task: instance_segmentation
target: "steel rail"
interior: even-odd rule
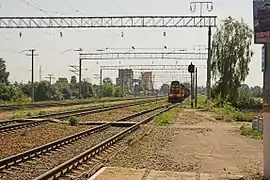
[[[93,110],[109,107],[119,106],[120,105],[127,104],[129,103],[125,103],[121,104],[112,105],[104,106],[94,106],[89,108],[85,108],[76,110],[67,111],[63,112],[59,112],[53,113],[42,115],[38,115],[25,118],[16,119],[3,121],[0,121],[0,127],[3,123],[4,126],[4,124],[13,123],[25,121],[25,119],[34,119],[45,118],[52,117],[58,115],[63,115],[69,113],[81,112],[89,110]],[[156,99],[153,99],[153,101],[156,100],[161,100],[165,98],[160,97]],[[149,101],[150,102],[151,100],[151,98],[149,98],[150,100],[144,99],[146,100],[138,101],[137,102]],[[135,103],[133,102],[128,102],[131,103]]]
[[[106,123],[101,125],[79,133],[54,141],[46,144],[24,152],[8,157],[5,158],[0,160],[0,170],[6,169],[18,163],[27,161],[28,160],[40,154],[45,153],[58,148],[65,145],[91,134],[98,132],[107,128],[113,124],[114,123]],[[132,119],[137,116],[148,113],[148,112],[153,111],[159,108],[163,108],[165,106],[161,105],[163,106],[156,107],[151,109],[152,110],[147,110],[136,113],[127,117],[122,118],[117,121]]]
[[[113,105],[107,106],[98,106],[94,107],[86,108],[75,110],[68,111],[64,112],[60,112],[48,114],[43,115],[33,116],[26,119],[48,118],[53,117],[60,115],[75,114],[80,112],[91,111],[100,109],[104,108],[108,108],[120,106],[125,105],[136,103],[137,103],[137,105],[141,103],[150,102],[152,102],[156,100],[160,100],[164,99],[164,97],[162,98],[158,98],[151,100],[152,99],[148,100],[145,100],[132,102],[120,104]]]
[[[24,104],[14,105],[0,105],[0,111],[14,110],[22,108],[31,108],[46,107],[63,106],[81,105],[93,103],[97,103],[112,102],[120,101],[131,100],[149,99],[154,98],[150,96],[151,97],[145,97],[121,98],[110,99],[98,100],[77,101],[75,102],[57,102],[35,103]]]
[[[55,113],[51,114],[36,116],[34,116],[28,119],[39,118],[47,118],[54,117],[54,119],[64,119],[73,116],[82,116],[87,114],[91,114],[98,113],[111,110],[134,106],[143,104],[156,100],[147,100],[143,101],[127,103],[120,105],[115,105],[107,107],[96,107],[88,109],[75,110],[66,112]],[[0,127],[0,133],[3,132],[7,132],[23,128],[36,126],[50,121],[49,119],[44,119],[46,120],[40,120],[28,122],[24,123],[24,122]],[[54,116],[59,116],[57,117]]]
[[[24,128],[27,127],[31,127],[41,124],[43,124],[50,121],[51,120],[46,119],[45,120],[41,120],[28,122],[13,124],[5,126],[0,127],[0,133],[11,131]]]
[[[76,156],[75,157],[56,167],[36,178],[33,180],[44,180],[55,179],[69,171],[77,167],[87,161],[91,158],[103,151],[105,149],[109,147],[113,144],[120,140],[128,134],[129,134],[134,131],[140,127],[140,125],[144,124],[150,121],[155,117],[177,106],[178,105],[173,105],[147,118],[140,122],[139,122],[123,131],[104,141],[88,150],[81,154]]]
[[[25,122],[27,120],[23,121],[25,120],[7,120],[3,121],[0,121],[0,127],[5,126],[10,124],[19,123]]]
[[[148,101],[138,102],[136,102],[128,104],[121,105],[112,107],[108,107],[100,109],[93,110],[89,111],[79,112],[77,113],[76,111],[76,113],[64,115],[60,117],[55,118],[58,119],[62,119],[72,116],[82,116],[88,114],[98,113],[106,111],[113,110],[121,108],[130,107],[143,104],[148,103],[149,103],[149,101],[149,99]],[[152,102],[156,100],[151,100],[153,101],[150,101],[151,102]]]

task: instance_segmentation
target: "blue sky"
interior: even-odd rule
[[[60,53],[68,49],[72,49],[83,48],[86,52],[107,47],[110,48],[130,48],[134,46],[137,48],[162,48],[166,45],[169,48],[184,48],[193,49],[194,45],[199,44],[207,44],[207,29],[202,28],[161,29],[67,29],[63,30],[59,29],[4,29],[0,30],[0,54],[6,61],[8,70],[11,72],[10,81],[27,81],[31,79],[31,63],[30,58],[20,53],[24,49],[35,48],[39,55],[35,60],[35,80],[39,80],[39,66],[42,65],[42,79],[50,73],[54,74],[56,78],[65,76],[69,77],[73,75],[69,70],[68,64],[78,65],[78,53],[74,52]],[[46,16],[50,15],[57,16],[100,16],[123,15],[198,15],[198,12],[190,12],[189,5],[191,1],[183,0],[138,0],[134,1],[128,0],[0,0],[0,16]],[[252,27],[252,0],[214,0],[214,10],[209,12],[204,8],[203,15],[217,15],[219,21],[229,16],[239,19],[241,18]],[[255,54],[250,65],[250,74],[245,82],[251,86],[262,85],[261,60],[261,45],[253,45],[253,49]],[[84,68],[83,77],[88,78],[94,83],[99,82],[94,78],[94,74],[99,73],[99,65],[119,65],[119,61],[113,61],[91,62],[83,62]],[[142,60],[122,60],[120,64],[176,64],[175,60]],[[206,69],[199,69],[199,80],[198,85],[206,85]],[[176,77],[167,73],[155,75],[160,86],[162,77],[166,77],[165,82]],[[104,76],[110,76],[114,81],[117,75],[116,71],[104,72]],[[191,62],[180,60],[178,64],[188,65]],[[196,61],[195,64],[206,64],[206,61]],[[163,36],[163,31],[167,31],[167,37]],[[23,34],[23,38],[19,38],[19,31]],[[121,38],[121,32],[124,32],[124,38]],[[60,37],[59,32],[63,32],[63,37]],[[187,80],[186,75],[181,80]]]

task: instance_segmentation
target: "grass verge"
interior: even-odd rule
[[[170,124],[170,121],[177,116],[177,115],[180,111],[182,109],[178,108],[174,108],[154,118],[154,124],[158,126],[164,126]]]
[[[238,111],[229,103],[224,104],[224,106],[222,107],[215,107],[215,102],[213,101],[211,109],[214,112],[217,114],[216,119],[219,120],[223,120],[227,122],[237,121],[240,122],[252,122],[253,116],[253,114],[248,112],[244,112]],[[202,109],[206,110],[207,108],[207,104],[206,99],[208,98],[204,95],[200,95],[202,96],[198,96],[197,107],[196,109]],[[187,108],[191,108],[191,103],[190,99],[188,99],[184,101],[182,107]]]
[[[225,104],[223,108],[213,108],[213,110],[217,115],[216,119],[219,120],[223,120],[227,122],[237,121],[238,122],[252,122],[253,118],[253,115],[250,113],[246,112],[246,113],[238,111],[233,107],[229,104]]]
[[[206,103],[207,96],[203,95],[201,95],[197,97],[197,108],[195,109],[201,109],[206,110],[207,108],[207,101]],[[190,109],[191,107],[191,99],[190,98],[186,99],[182,104],[182,107]],[[193,104],[195,108],[195,99],[193,103]]]
[[[240,128],[240,133],[241,135],[249,137],[254,139],[261,140],[263,139],[263,134],[260,132],[256,130],[253,130],[252,127],[251,127],[247,125],[242,125]]]

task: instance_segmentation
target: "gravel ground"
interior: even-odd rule
[[[94,126],[76,126],[76,127],[63,124],[49,123],[51,124],[44,124],[34,127],[23,130],[17,131],[13,133],[4,134],[0,134],[0,158],[2,158],[16,154],[33,148],[61,138],[70,135],[77,133],[90,128]]]
[[[145,168],[164,171],[189,172],[201,172],[215,174],[249,175],[250,179],[258,179],[259,176],[262,170],[262,142],[260,141],[241,136],[237,130],[241,126],[234,123],[228,123],[216,121],[212,113],[200,112],[195,112],[191,110],[184,110],[175,118],[169,126],[159,127],[152,125],[147,125],[148,128],[153,130],[144,139],[133,145],[123,153],[106,165],[109,166],[118,166],[130,168]]]
[[[152,105],[147,106],[143,105],[144,106],[138,106],[123,108],[109,111],[98,113],[93,114],[81,117],[80,116],[81,121],[115,121],[121,118],[126,117],[130,115],[134,114],[138,112],[153,108],[155,107]],[[157,104],[158,107],[161,104]]]
[[[125,103],[132,102],[134,101],[135,102],[134,100],[131,100],[127,101],[119,101],[115,102],[97,103],[81,105],[68,106],[50,107],[45,107],[32,109],[20,110],[8,111],[4,111],[0,112],[0,121],[3,120],[10,118],[12,117],[10,116],[23,115],[29,114],[34,115],[38,115],[40,112],[48,114],[48,113],[61,112],[73,110],[85,108],[89,108],[97,106],[106,105],[113,105]]]
[[[129,108],[125,108],[117,109],[113,110],[99,113],[92,114],[81,117],[80,118],[81,121],[114,121],[121,118],[128,116],[134,113],[132,109],[132,107],[127,107]]]
[[[106,139],[120,132],[123,128],[112,127],[103,131],[86,137],[66,146],[59,151],[54,151],[35,160],[34,161],[33,159],[31,163],[28,162],[24,163],[24,166],[20,166],[20,169],[12,170],[12,174],[6,175],[5,174],[1,175],[0,176],[1,180],[7,180],[14,179],[19,180],[32,179],[41,175],[51,169],[70,159],[75,156],[80,154]]]

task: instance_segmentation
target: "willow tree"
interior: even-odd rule
[[[213,77],[216,81],[215,88],[216,95],[220,95],[222,101],[228,100],[233,103],[237,102],[238,94],[238,89],[245,80],[249,73],[249,65],[253,52],[251,49],[253,31],[244,22],[242,18],[240,22],[228,16],[228,18],[222,21],[222,23],[213,36],[212,49],[212,71]]]

